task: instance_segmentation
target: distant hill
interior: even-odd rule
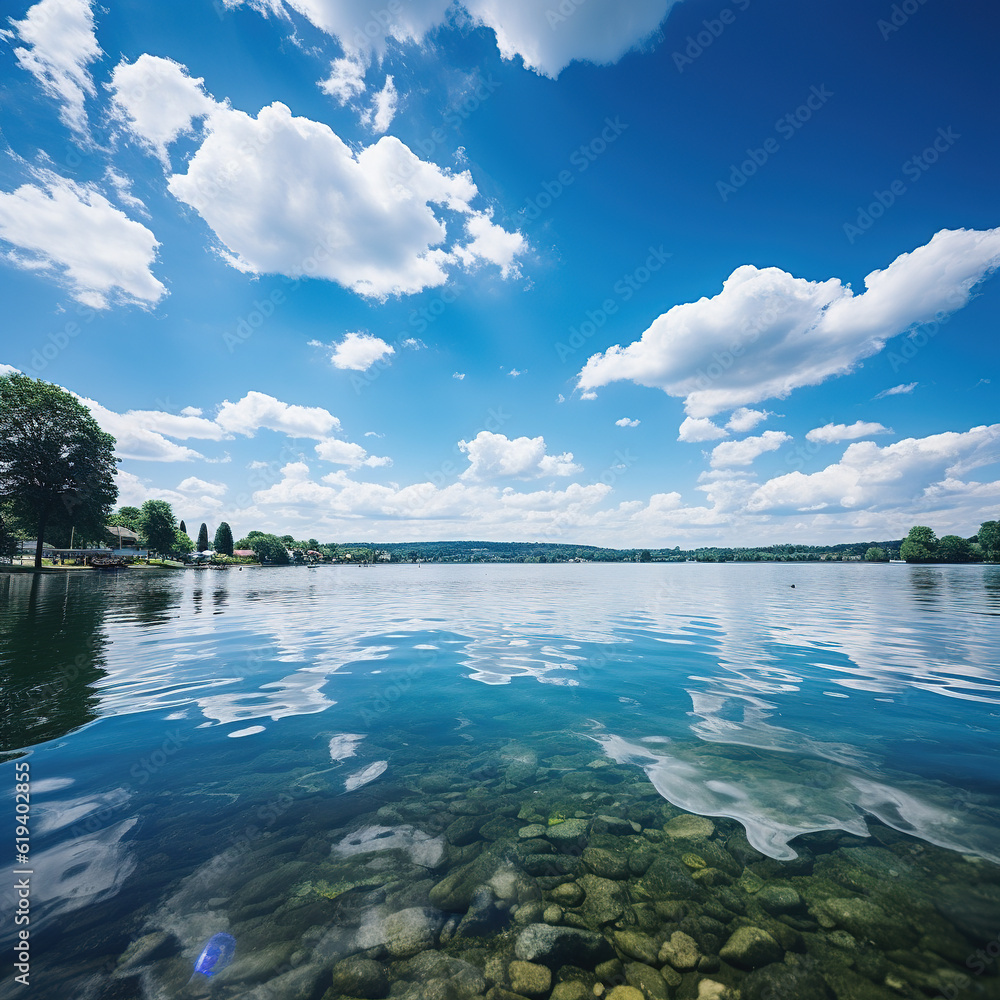
[[[753,547],[702,547],[694,549],[669,548],[649,549],[618,549],[595,546],[545,542],[438,541],[430,542],[382,543],[371,542],[337,543],[338,552],[357,554],[370,553],[387,554],[391,562],[568,562],[576,560],[591,562],[685,562],[691,560],[702,562],[740,562],[753,561],[786,562],[849,560],[863,559],[870,547],[882,548],[888,558],[898,558],[902,539],[886,541],[868,541],[819,546],[785,544]]]

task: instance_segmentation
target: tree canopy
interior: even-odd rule
[[[234,543],[232,531],[229,524],[223,520],[216,531],[213,546],[216,552],[229,556],[233,556],[234,548]]]
[[[907,562],[933,562],[937,557],[937,547],[938,543],[935,533],[930,527],[917,525],[911,528],[900,548],[900,556]]]
[[[1000,561],[1000,521],[991,520],[983,523],[980,527],[978,534],[979,543],[982,549],[984,560],[991,562]]]
[[[0,500],[15,519],[31,527],[36,534],[35,568],[40,568],[44,535],[48,529],[75,527],[83,536],[100,537],[117,497],[115,439],[100,428],[88,409],[66,390],[15,371],[0,378]]]
[[[167,555],[177,550],[177,537],[180,533],[171,505],[164,500],[146,500],[142,506],[139,521],[139,530],[146,540],[148,549]]]
[[[289,559],[285,544],[281,539],[274,535],[260,532],[252,531],[247,537],[246,541],[257,557],[260,562],[281,565],[287,564]]]
[[[209,546],[208,529],[207,524],[203,522],[200,527],[197,539],[196,546],[198,552],[203,552],[208,550]]]

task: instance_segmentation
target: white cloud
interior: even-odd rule
[[[916,382],[905,384],[900,384],[882,391],[873,398],[876,400],[891,396],[912,393],[919,383]]]
[[[791,435],[776,431],[765,431],[762,435],[746,438],[739,441],[724,442],[716,446],[712,452],[710,463],[713,468],[750,465],[758,457],[764,453],[777,450],[786,442],[792,440]]]
[[[227,439],[232,436],[216,422],[194,414],[175,414],[159,411],[129,410],[122,416],[135,426],[172,438],[186,439],[193,438],[219,441]]]
[[[95,309],[104,309],[114,302],[154,306],[166,293],[166,288],[150,271],[159,244],[151,231],[116,208],[93,186],[78,184],[47,170],[36,170],[39,184],[27,183],[10,193],[0,191],[0,237],[21,250],[7,255],[7,260],[24,269],[56,272],[69,287],[76,300]]]
[[[395,349],[384,341],[372,335],[358,332],[348,332],[342,342],[335,345],[330,359],[333,365],[339,369],[365,371],[378,361],[395,353]]]
[[[339,429],[340,421],[325,409],[285,403],[269,395],[256,391],[249,391],[242,399],[234,403],[227,400],[222,403],[216,418],[218,425],[227,431],[251,437],[260,429],[268,429],[294,437],[324,439],[332,431]]]
[[[320,441],[315,447],[316,453],[320,459],[336,464],[345,465],[354,470],[361,466],[378,467],[392,464],[390,458],[375,456],[369,456],[366,450],[361,445],[337,439],[330,438]]]
[[[172,462],[196,460],[205,458],[199,452],[171,441],[162,434],[142,426],[129,413],[119,414],[88,398],[77,396],[83,405],[87,406],[99,426],[116,439],[115,453],[123,458],[146,461]]]
[[[759,423],[765,420],[772,415],[770,412],[752,409],[745,407],[741,407],[732,413],[730,419],[725,426],[729,430],[735,433],[745,433],[753,429]]]
[[[858,296],[836,279],[816,282],[798,278],[776,268],[759,269],[749,264],[736,269],[716,296],[676,306],[656,319],[639,340],[624,348],[618,344],[590,358],[579,374],[578,387],[586,395],[616,380],[630,380],[683,398],[689,416],[703,417],[770,398],[785,398],[798,387],[818,384],[833,376],[851,372],[861,360],[882,350],[888,338],[965,306],[975,285],[994,269],[1000,259],[1000,229],[986,231],[942,230],[927,244],[897,258],[884,270],[871,272],[865,280],[866,291]]]
[[[582,471],[582,467],[574,463],[572,453],[567,452],[556,456],[547,455],[544,437],[508,439],[505,435],[481,430],[471,442],[459,441],[458,448],[469,456],[470,466],[459,477],[464,480],[479,480],[506,477],[522,479],[538,478],[551,475],[568,476]]]
[[[466,379],[466,373],[462,373],[455,371],[452,376],[453,378],[460,381]]]
[[[760,486],[749,499],[748,508],[751,512],[853,510],[873,511],[888,506],[932,500],[937,506],[982,484],[964,484],[960,478],[972,470],[1000,461],[1000,424],[975,427],[966,432],[946,432],[922,438],[908,438],[881,448],[873,442],[857,442],[848,446],[839,462],[811,475],[795,472],[777,477]]]
[[[328,125],[292,115],[286,106],[276,102],[254,117],[219,105],[206,121],[204,141],[189,162],[186,174],[174,174],[167,183],[173,195],[199,212],[221,242],[224,259],[245,272],[319,277],[337,282],[363,296],[379,299],[395,294],[409,294],[445,283],[451,267],[487,260],[498,264],[505,275],[516,274],[511,248],[524,246],[520,234],[502,235],[485,228],[466,246],[447,249],[448,227],[432,206],[472,216],[473,228],[483,227],[470,203],[479,194],[469,172],[456,174],[420,159],[398,139],[388,136],[355,153]]]
[[[455,246],[455,254],[469,269],[480,263],[491,263],[501,267],[501,278],[519,277],[521,273],[517,261],[518,256],[523,254],[528,248],[527,242],[520,232],[509,232],[498,225],[492,224],[492,212],[473,213],[466,223],[466,233],[472,240],[464,246]]]
[[[640,425],[640,420],[624,417],[615,421],[615,425],[621,427],[636,427]]]
[[[145,204],[132,193],[132,180],[118,173],[109,166],[105,172],[105,178],[115,190],[118,201],[124,206],[135,210],[148,217],[149,213]]]
[[[688,416],[679,427],[678,441],[695,443],[718,439],[728,436],[728,432],[708,418],[696,418]]]
[[[14,51],[19,65],[34,76],[47,94],[61,104],[60,119],[77,134],[88,135],[85,97],[95,95],[95,87],[87,65],[100,57],[102,53],[96,38],[91,0],[42,0],[29,9],[23,21],[9,21],[20,40],[31,48],[18,47]]]
[[[357,96],[366,90],[365,75],[367,68],[367,61],[356,56],[348,56],[334,60],[331,64],[331,69],[329,77],[319,83],[320,88],[330,96],[334,98],[342,105],[352,98]]]
[[[394,84],[392,75],[387,75],[385,83],[382,89],[374,95],[369,115],[372,129],[376,134],[383,134],[388,130],[396,114],[398,103],[398,94]]]
[[[204,90],[202,78],[191,78],[185,67],[171,59],[143,54],[131,64],[123,60],[115,69],[108,87],[111,91],[115,114],[138,141],[157,155],[163,164],[168,166],[167,147],[181,135],[191,133],[194,119],[208,116],[218,105]]]
[[[891,429],[877,422],[864,422],[860,420],[851,425],[829,423],[821,427],[810,430],[806,435],[806,440],[825,443],[835,443],[846,440],[854,440],[858,438],[881,434],[894,433]]]
[[[615,4],[584,5],[583,0],[565,4],[542,4],[534,0],[463,0],[455,8],[493,31],[503,59],[521,58],[526,67],[554,79],[573,60],[610,64],[653,34],[677,0],[620,0]],[[245,3],[264,14],[288,16],[288,9],[296,11],[325,32],[337,38],[348,56],[369,61],[372,54],[383,55],[389,42],[421,43],[432,30],[446,23],[451,0],[411,0],[392,9],[385,7],[375,10],[363,0],[224,0],[227,6],[235,7]]]
[[[178,491],[186,493],[203,493],[213,497],[219,498],[225,495],[228,489],[225,484],[209,482],[195,477],[188,477],[176,486]]]

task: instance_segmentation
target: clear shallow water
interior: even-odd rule
[[[545,820],[544,850],[567,853],[554,834],[568,818],[587,823],[584,843],[627,853],[642,839],[665,852],[662,826],[683,811],[717,819],[715,833],[685,843],[711,872],[697,891],[735,892],[745,908],[755,894],[739,887],[740,867],[777,879],[815,879],[799,886],[810,907],[788,918],[816,924],[797,953],[817,962],[838,997],[867,996],[823,966],[825,936],[849,932],[807,892],[820,884],[815,858],[879,844],[902,872],[913,850],[936,860],[927,878],[967,884],[976,920],[960,928],[952,904],[936,907],[954,941],[921,983],[903,981],[915,997],[948,987],[946,963],[973,974],[959,958],[1000,931],[1000,893],[992,895],[1000,852],[1000,569],[990,567],[632,564],[548,566],[418,566],[1,577],[2,750],[8,790],[13,802],[14,759],[30,762],[32,783],[32,981],[43,994],[177,996],[204,941],[219,930],[235,933],[237,963],[213,984],[223,997],[297,995],[280,977],[323,966],[311,988],[321,998],[333,963],[351,953],[377,956],[402,997],[409,972],[380,936],[394,912],[435,912],[434,949],[475,959],[444,921],[463,908],[429,889],[489,851],[501,851],[519,878],[534,875],[515,849],[530,818]],[[697,995],[699,976],[738,987],[749,969],[710,963],[674,988]],[[276,868],[287,873],[256,900],[239,896],[244,886]],[[362,872],[375,858],[400,866],[389,890]],[[910,995],[884,983],[896,970],[862,978],[873,996]],[[710,855],[742,828],[754,854]],[[529,901],[522,900],[490,933],[524,927]],[[483,816],[480,834],[445,833],[458,816]],[[546,903],[557,880],[580,875],[548,868],[538,878]],[[333,945],[316,929],[349,924],[356,936]],[[609,813],[641,827],[627,836],[594,817]],[[666,901],[627,881],[633,907]],[[663,937],[676,923],[665,909],[645,930]],[[138,940],[154,948],[147,960],[119,961]],[[313,906],[360,907],[367,916],[308,910]],[[988,974],[972,977],[969,996],[994,985]],[[584,927],[614,925],[569,907]],[[693,900],[691,920],[724,901]],[[7,893],[2,927],[11,933],[13,898]],[[932,928],[913,927],[915,949]],[[294,904],[303,925],[279,915]]]

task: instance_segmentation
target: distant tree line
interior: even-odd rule
[[[920,525],[912,527],[900,547],[900,557],[909,563],[949,563],[1000,562],[1000,521],[990,520],[982,523],[977,534],[968,539],[951,534],[938,538],[932,528]]]

